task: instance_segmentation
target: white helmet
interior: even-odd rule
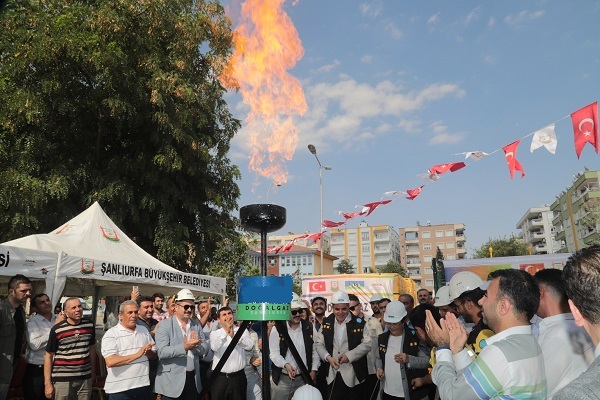
[[[332,297],[331,303],[334,304],[349,304],[350,302],[349,297],[347,293],[343,291],[339,291],[335,293],[334,293]]]
[[[291,301],[290,305],[290,309],[304,308],[305,306],[302,301],[299,295],[295,293],[293,293],[292,301]]]
[[[176,302],[184,300],[190,300],[195,301],[195,299],[193,293],[188,289],[183,289],[179,291],[175,297],[174,301]]]
[[[378,302],[383,299],[382,295],[378,293],[373,295],[372,295],[369,301],[370,303],[374,302]]]
[[[387,304],[386,310],[383,317],[384,321],[388,323],[395,323],[399,322],[406,317],[407,313],[406,309],[403,303],[399,301],[395,300]]]
[[[449,284],[449,295],[451,300],[455,299],[465,292],[478,288],[483,282],[479,276],[472,272],[467,271],[459,272],[452,277]]]
[[[297,389],[293,395],[292,400],[321,400],[323,399],[318,389],[311,385],[307,384]]]
[[[435,300],[434,306],[439,307],[447,305],[451,303],[453,299],[450,299],[450,290],[449,286],[445,286],[441,287],[436,291]]]

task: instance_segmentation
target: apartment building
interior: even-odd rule
[[[521,230],[519,236],[529,247],[532,254],[552,254],[559,250],[560,244],[554,240],[553,233],[554,232],[552,223],[553,217],[553,213],[549,206],[529,208],[515,227]]]
[[[319,275],[321,270],[320,265],[321,258],[318,250],[301,246],[293,245],[289,252],[269,253],[267,255],[267,275],[272,276],[278,276],[291,275],[298,278],[309,275]],[[333,274],[333,263],[337,258],[329,254],[323,254],[323,265],[324,274]],[[252,265],[260,268],[261,253],[257,250],[248,250],[247,255]]]
[[[334,273],[337,273],[336,268],[340,261],[347,259],[354,267],[356,273],[367,273],[374,272],[379,267],[386,265],[389,260],[400,262],[400,251],[399,236],[393,227],[386,225],[370,226],[363,220],[357,228],[331,229],[331,239],[330,254],[338,258],[334,263]]]
[[[572,184],[558,195],[550,207],[553,214],[552,222],[554,238],[560,248],[555,252],[574,252],[580,249],[600,240],[598,231],[600,227],[598,215],[600,215],[600,171],[589,171],[586,166],[586,171],[575,175]]]
[[[434,289],[434,277],[431,260],[436,256],[437,248],[441,250],[446,260],[460,259],[465,258],[467,252],[465,232],[465,225],[461,223],[453,224],[431,225],[429,222],[425,225],[421,225],[417,222],[417,226],[411,227],[400,228],[399,232],[400,240],[400,263],[407,268],[409,276],[416,282],[419,288],[425,288],[431,291]]]

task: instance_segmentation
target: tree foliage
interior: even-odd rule
[[[231,214],[237,207],[239,170],[227,158],[230,142],[240,125],[232,116],[223,98],[225,91],[218,78],[232,50],[232,34],[230,24],[218,2],[199,0],[117,0],[95,1],[51,0],[42,1],[11,0],[0,14],[0,205],[0,241],[40,232],[48,232],[96,201],[139,245],[165,262],[191,272],[205,272],[210,260],[228,245],[237,224]]]
[[[353,274],[355,273],[354,266],[350,261],[349,259],[345,259],[341,261],[340,261],[337,266],[336,268],[339,274]]]
[[[489,248],[492,247],[493,251],[493,257],[501,257],[525,255],[529,255],[529,249],[527,244],[515,236],[511,236],[507,239],[505,236],[504,238],[490,239],[477,250],[473,253],[473,258],[489,258]]]
[[[378,268],[378,272],[383,273],[396,273],[403,277],[407,278],[408,277],[408,273],[405,267],[401,265],[401,264],[394,260],[388,260],[388,262],[382,267]]]

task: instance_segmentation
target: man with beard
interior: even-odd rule
[[[365,321],[356,317],[349,312],[349,301],[348,294],[342,291],[338,291],[332,296],[333,314],[324,319],[322,329],[318,334],[316,346],[321,360],[326,361],[330,366],[329,373],[327,379],[329,396],[327,398],[331,400],[360,400],[364,399],[362,384],[368,376],[367,357],[371,347],[371,340],[365,328]]]
[[[422,288],[417,293],[417,297],[419,304],[430,304],[431,302],[431,296],[430,292],[426,289]]]
[[[163,308],[165,296],[161,293],[156,293],[152,295],[153,303],[153,314],[152,318],[159,322],[164,319],[168,318],[169,315],[167,310]]]
[[[93,378],[95,377],[94,366],[94,357],[96,357],[95,338],[95,327],[91,320],[82,318],[83,308],[78,298],[68,298],[64,304],[66,319],[54,325],[50,331],[44,363],[45,394],[47,398],[64,399],[74,399],[87,400],[91,399]]]
[[[195,400],[202,389],[199,361],[208,351],[208,345],[205,341],[201,326],[192,316],[195,308],[195,299],[191,291],[187,289],[181,289],[175,297],[175,312],[173,317],[161,321],[156,331],[156,348],[159,360],[154,392],[161,395],[162,400],[180,399],[185,400]]]
[[[273,327],[269,336],[270,358],[273,364],[273,383],[272,396],[273,400],[287,400],[294,394],[297,389],[305,384],[300,376],[299,368],[294,358],[289,350],[289,345],[284,339],[283,335],[278,332],[277,327]],[[312,324],[301,318],[300,312],[303,308],[303,304],[299,296],[295,292],[290,304],[291,314],[291,320],[286,322],[284,326],[290,337],[304,364],[310,373],[311,378],[315,383],[317,376],[317,370],[320,363],[319,358],[314,345],[314,332]]]
[[[106,378],[104,389],[110,398],[117,398],[121,400],[146,400],[151,398],[151,389],[149,375],[149,358],[156,358],[156,353],[153,349],[154,341],[145,327],[137,325],[139,305],[134,301],[126,300],[119,307],[119,324],[111,328],[103,335],[101,350],[106,363],[108,374]]]
[[[327,301],[324,297],[316,296],[311,300],[312,310],[315,317],[314,320],[314,331],[315,329],[314,339],[317,335],[317,332],[321,331],[322,324],[325,317],[325,313],[327,310]],[[327,392],[327,377],[329,368],[329,364],[322,362],[319,367],[317,373],[317,379],[316,386],[319,390],[324,398],[326,398]]]
[[[523,270],[509,269],[501,269],[490,273],[489,280],[481,287],[488,292],[478,301],[482,308],[484,321],[497,333],[485,341],[486,345],[474,361],[464,348],[467,338],[467,333],[453,314],[447,314],[446,320],[441,320],[441,327],[437,326],[430,312],[426,310],[427,316],[426,329],[430,337],[437,346],[436,355],[437,362],[432,371],[433,382],[438,386],[440,397],[446,400],[511,398],[546,399],[546,380],[542,352],[531,332],[530,320],[538,308],[539,300],[539,289],[533,277]]]
[[[145,327],[150,333],[154,337],[156,331],[156,327],[159,321],[153,319],[154,311],[154,301],[151,297],[145,296],[137,300],[139,305],[139,311],[138,320],[137,324]]]
[[[0,400],[4,400],[7,395],[14,368],[21,355],[25,330],[25,314],[24,307],[31,294],[31,283],[29,279],[22,275],[18,274],[10,278],[8,285],[8,297],[4,300],[0,302],[0,332],[2,339],[0,342]]]
[[[379,309],[378,304],[382,297],[380,294],[375,294],[373,295],[372,295],[369,301],[371,308],[372,312],[372,316],[375,318],[380,319],[382,316]]]
[[[450,296],[459,314],[463,317],[465,322],[475,324],[468,336],[466,344],[472,348],[474,355],[481,353],[481,342],[491,337],[494,333],[485,323],[482,318],[482,308],[479,303],[480,299],[484,296],[485,291],[478,287],[484,282],[477,275],[471,272],[459,272],[451,278],[449,286]]]

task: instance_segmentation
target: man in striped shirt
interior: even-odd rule
[[[45,394],[47,398],[58,400],[63,399],[73,399],[90,400],[92,391],[92,380],[94,374],[92,357],[96,357],[95,342],[95,327],[91,320],[82,318],[83,310],[80,300],[76,298],[69,298],[65,303],[65,309],[66,319],[54,325],[50,331],[44,363],[44,378]]]
[[[482,307],[484,321],[496,334],[482,343],[483,349],[477,358],[473,361],[464,348],[467,338],[466,332],[454,315],[448,314],[440,329],[435,322],[428,311],[426,329],[437,346],[436,355],[437,361],[432,373],[433,382],[438,386],[440,397],[446,400],[495,399],[511,399],[515,398],[546,399],[546,380],[542,352],[537,342],[531,333],[530,321],[539,304],[539,289],[532,276],[525,271],[513,269],[493,271],[489,276],[489,281],[484,283],[481,288],[488,291],[479,302]]]

